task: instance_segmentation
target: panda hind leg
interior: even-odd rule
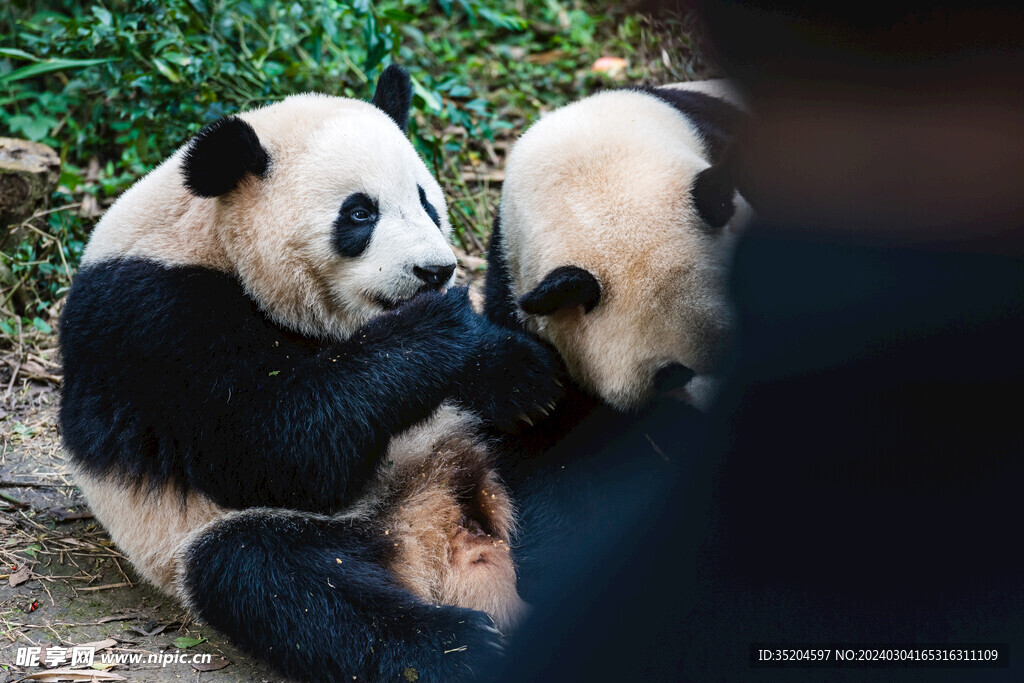
[[[196,616],[228,636],[238,646],[296,681],[373,680],[459,681],[484,679],[495,669],[501,650],[500,635],[486,614],[470,609],[425,604],[397,584],[380,562],[380,548],[350,520],[269,509],[252,509],[232,514],[203,528],[179,551],[179,594]]]

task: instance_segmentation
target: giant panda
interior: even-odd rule
[[[393,65],[383,72],[371,103],[316,94],[300,95],[212,123],[119,198],[94,229],[68,298],[59,330],[65,369],[60,422],[78,485],[98,519],[140,574],[242,647],[296,680],[459,680],[475,673],[522,611],[509,546],[514,520],[513,506],[493,467],[482,427],[507,431],[543,415],[560,395],[559,361],[544,345],[493,326],[472,310],[465,289],[452,288],[456,264],[448,239],[450,229],[442,191],[405,136],[411,100],[410,78]]]
[[[737,189],[738,145],[749,116],[738,94],[725,81],[705,81],[665,86],[611,90],[587,97],[542,116],[514,143],[508,160],[500,207],[489,247],[484,312],[494,323],[535,336],[556,348],[573,380],[567,397],[549,419],[518,437],[530,456],[507,462],[502,472],[520,511],[516,552],[521,594],[530,602],[538,601],[545,580],[595,541],[641,516],[659,514],[649,507],[658,489],[693,465],[704,429],[702,412],[713,398],[717,374],[728,355],[733,322],[725,286],[727,265],[736,236],[753,212]]]

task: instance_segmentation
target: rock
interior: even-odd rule
[[[0,249],[4,249],[9,244],[17,244],[34,234],[21,226],[9,231],[9,226],[19,226],[38,211],[48,207],[50,197],[60,178],[61,161],[57,153],[51,148],[43,144],[19,139],[0,137]],[[18,285],[18,279],[7,265],[0,261],[0,289],[14,288],[10,295],[17,309],[24,310],[29,301],[26,291]]]
[[[58,154],[51,148],[43,144],[19,139],[0,137],[0,228],[20,223],[48,205],[49,199],[59,180],[61,164]]]

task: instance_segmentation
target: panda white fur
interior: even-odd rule
[[[491,464],[489,446],[478,436],[483,425],[509,430],[521,418],[540,417],[559,395],[557,357],[526,337],[513,337],[472,312],[465,289],[452,289],[455,267],[443,194],[404,135],[411,101],[410,81],[403,69],[392,66],[382,74],[372,103],[307,94],[215,122],[123,195],[96,226],[66,304],[60,332],[65,369],[61,414],[63,436],[88,503],[139,572],[247,650],[297,680],[397,680],[410,669],[422,680],[452,681],[471,674],[499,641],[487,613],[503,628],[514,622],[521,610],[508,543],[513,523],[512,505]]]
[[[699,375],[691,387],[699,404],[707,400],[705,376],[713,372],[729,333],[731,316],[724,292],[725,265],[736,230],[749,219],[750,209],[736,190],[730,146],[744,115],[737,98],[724,81],[702,81],[655,88],[607,91],[578,101],[542,117],[515,143],[508,161],[497,227],[491,243],[487,298],[492,317],[513,325],[520,319],[526,328],[554,344],[577,381],[609,403],[623,409],[636,407],[652,395],[658,372],[679,364]]]
[[[521,594],[532,603],[545,593],[538,586],[567,558],[594,545],[584,530],[598,521],[596,535],[611,534],[618,523],[657,511],[638,511],[695,456],[704,427],[700,410],[713,396],[715,371],[730,343],[732,317],[725,290],[726,266],[736,232],[748,220],[751,210],[735,188],[735,138],[748,115],[726,82],[709,81],[661,87],[613,90],[588,97],[544,115],[513,145],[507,165],[499,212],[489,249],[485,312],[495,323],[540,337],[557,348],[575,382],[553,417],[520,437],[532,456],[509,464],[502,473],[517,502],[521,531],[515,546]]]

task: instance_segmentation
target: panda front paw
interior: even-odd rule
[[[467,288],[461,287],[442,292],[422,292],[393,311],[372,320],[368,327],[372,327],[374,338],[394,343],[403,340],[411,341],[418,348],[457,357],[462,356],[468,357],[469,345],[466,340],[472,338],[478,326],[475,313],[469,300]]]
[[[555,351],[543,343],[518,332],[496,328],[470,362],[456,400],[479,415],[501,432],[515,432],[547,417],[565,393],[566,372],[563,363]]]

